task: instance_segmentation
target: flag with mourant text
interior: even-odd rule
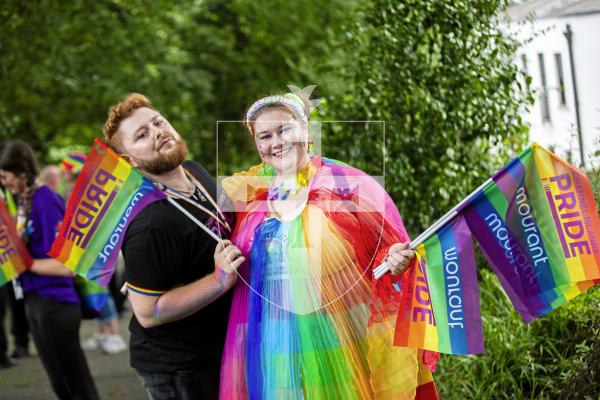
[[[450,354],[483,354],[483,340],[476,266],[471,235],[463,218],[459,215],[436,232],[416,248],[417,261],[409,272],[404,275],[402,284],[404,288],[395,333],[394,344],[398,346],[425,349]]]
[[[547,313],[599,282],[600,274],[600,222],[591,184],[584,173],[535,143],[493,176],[491,183],[459,210],[464,216],[474,237],[478,242],[511,301],[526,323]]]
[[[0,199],[0,287],[9,282],[19,274],[29,268],[32,264],[32,260],[26,247],[19,235],[17,234],[15,221],[9,212],[4,200]]]
[[[127,227],[140,210],[150,203],[167,197],[149,180],[132,167],[128,162],[99,140],[96,139],[75,184],[72,194],[69,199],[65,216],[49,254],[75,272],[106,287],[114,271],[117,259]]]

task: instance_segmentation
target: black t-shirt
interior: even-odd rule
[[[162,200],[150,204],[138,214],[127,229],[122,248],[125,260],[125,276],[130,288],[148,295],[159,295],[175,287],[193,282],[213,272],[216,241],[168,201]],[[231,290],[209,305],[190,316],[180,320],[153,328],[142,328],[134,314],[130,323],[131,366],[141,371],[170,373],[181,370],[219,368],[224,344],[231,302]],[[205,169],[198,163],[187,161],[183,164],[209,192],[216,200],[216,183]],[[212,217],[182,199],[177,202],[204,224],[214,228],[217,224]],[[233,214],[226,214],[233,227]],[[209,202],[203,202],[209,209],[214,210]]]

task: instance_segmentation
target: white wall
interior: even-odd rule
[[[600,148],[600,13],[587,15],[550,19],[539,19],[522,27],[518,35],[522,39],[530,37],[533,31],[545,31],[522,48],[516,61],[521,69],[523,66],[521,54],[527,55],[527,70],[532,79],[531,86],[536,92],[535,96],[536,102],[523,117],[531,126],[531,140],[546,146],[554,146],[556,153],[566,158],[568,149],[572,149],[572,159],[575,164],[580,163],[578,138],[575,129],[575,114],[573,84],[567,42],[563,33],[566,29],[566,24],[570,24],[573,35],[573,52],[575,63],[580,115],[584,142],[585,161],[588,166],[592,163],[598,164],[598,160],[591,160],[592,153]],[[549,106],[550,121],[543,121],[541,109],[541,92],[542,88],[540,66],[537,53],[542,53],[544,58]],[[561,53],[566,101],[566,105],[561,105],[557,70],[554,53]]]

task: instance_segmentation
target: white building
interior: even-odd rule
[[[600,0],[530,0],[517,3],[509,8],[510,29],[524,42],[517,61],[520,67],[531,76],[531,87],[535,92],[535,104],[522,116],[531,126],[531,140],[553,149],[556,153],[572,161],[577,165],[581,165],[581,154],[584,154],[584,166],[598,165],[600,160],[594,159],[593,153],[600,149]],[[580,136],[577,130],[577,111],[579,115]],[[567,30],[571,32],[571,46],[569,46]],[[529,43],[525,41],[533,37]]]

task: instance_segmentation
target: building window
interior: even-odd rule
[[[565,84],[564,78],[561,54],[556,52],[554,55],[556,67],[558,83],[558,88],[560,96],[560,105],[566,106]]]
[[[529,92],[529,84],[528,79],[527,79],[529,74],[528,69],[527,56],[524,52],[523,54],[521,54],[522,67],[522,71],[524,74],[525,90],[526,88],[525,92]]]
[[[550,122],[550,115],[548,95],[546,74],[545,69],[544,58],[543,53],[538,53],[538,58],[540,70],[541,87],[540,102],[541,106],[541,110],[543,122]]]

